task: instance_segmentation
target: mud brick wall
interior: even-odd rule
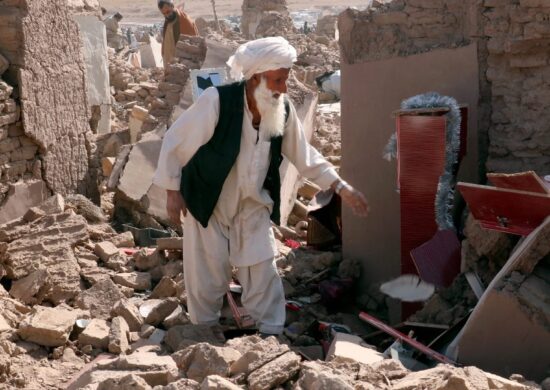
[[[13,88],[0,79],[0,204],[2,203],[9,189],[8,183],[14,182],[22,178],[40,177],[41,173],[41,163],[38,157],[38,146],[29,138],[24,134],[23,127],[20,117],[20,107],[12,97]]]
[[[91,138],[86,91],[86,77],[79,28],[67,11],[67,0],[1,0],[0,5],[0,51],[10,62],[10,67],[3,78],[14,87],[15,101],[19,104],[22,126],[14,127],[11,133],[24,135],[24,146],[19,138],[20,146],[35,147],[39,155],[41,176],[51,191],[62,194],[81,193],[94,198],[98,195],[93,171],[89,166],[89,158],[94,148]],[[0,158],[5,160],[8,147],[0,148]],[[13,141],[9,148],[13,148],[17,142]],[[6,179],[3,175],[1,180],[5,183]],[[10,150],[10,160],[14,151]]]
[[[510,0],[506,1],[484,0],[483,16],[484,33],[488,38],[488,69],[486,73],[487,80],[491,85],[491,98],[492,112],[489,136],[490,141],[488,167],[489,171],[510,172],[532,169],[541,174],[550,174],[550,111],[547,106],[550,98],[550,1],[542,0]]]
[[[366,11],[348,10],[339,16],[340,43],[343,61],[349,64],[373,61],[426,52],[440,48],[451,48],[477,42],[480,77],[479,83],[480,97],[478,115],[480,166],[480,174],[486,171],[511,172],[534,170],[540,174],[548,174],[550,170],[550,111],[545,110],[549,96],[550,68],[550,2],[545,0],[399,0],[389,1],[375,0],[373,6]]]

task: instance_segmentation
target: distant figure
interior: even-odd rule
[[[124,48],[124,43],[125,39],[120,28],[119,23],[123,18],[121,14],[118,12],[113,15],[105,19],[104,23],[106,27],[107,38],[107,42],[108,46],[113,48],[118,51]]]
[[[303,32],[306,36],[310,31],[310,27],[309,29],[308,23],[309,22],[305,21],[303,27]]]
[[[166,65],[173,62],[176,50],[176,45],[179,39],[180,34],[195,36],[198,36],[198,30],[193,20],[184,12],[182,10],[175,7],[173,0],[158,0],[158,8],[165,18],[163,29],[163,33],[162,46],[161,50],[164,64]]]

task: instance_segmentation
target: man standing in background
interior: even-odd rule
[[[163,29],[163,36],[161,52],[165,66],[173,62],[175,55],[176,47],[180,34],[195,36],[198,35],[198,30],[193,20],[184,12],[182,10],[175,7],[173,0],[158,0],[158,8],[165,18]]]
[[[119,24],[123,17],[118,11],[115,14],[105,19],[104,22],[106,29],[107,40],[108,46],[113,48],[117,51],[123,49],[125,40],[121,30]]]

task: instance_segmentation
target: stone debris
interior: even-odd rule
[[[209,375],[219,375],[223,377],[228,376],[231,365],[241,357],[241,353],[231,347],[217,347],[207,343],[199,343],[174,353],[172,357],[176,363],[179,369],[183,371],[188,378],[201,382]]]
[[[143,317],[141,315],[137,307],[131,302],[127,299],[122,299],[116,303],[111,311],[111,315],[115,316],[119,316],[124,318],[129,327],[129,331],[136,332],[140,331],[144,323]]]
[[[59,308],[51,308],[40,306],[35,306],[32,312],[19,324],[18,335],[24,340],[45,346],[52,347],[62,346],[66,344],[69,338],[69,335],[75,323],[77,316],[77,312]]]
[[[109,333],[110,327],[107,321],[100,319],[92,319],[86,327],[78,337],[79,345],[83,347],[90,344],[93,348],[106,350],[109,345]]]
[[[129,329],[128,325],[123,317],[118,316],[112,319],[108,339],[108,349],[110,353],[117,354],[126,353],[129,349],[129,340],[128,342]]]
[[[251,390],[270,389],[283,384],[299,372],[301,359],[300,356],[292,352],[288,352],[278,357],[251,373],[248,377],[248,383]]]

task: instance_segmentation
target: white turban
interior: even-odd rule
[[[251,41],[241,45],[236,52],[227,62],[231,70],[231,74],[234,79],[239,80],[244,77],[247,81],[255,74],[283,68],[291,68],[297,58],[297,54],[295,48],[289,44],[287,40],[281,37],[269,37]]]

